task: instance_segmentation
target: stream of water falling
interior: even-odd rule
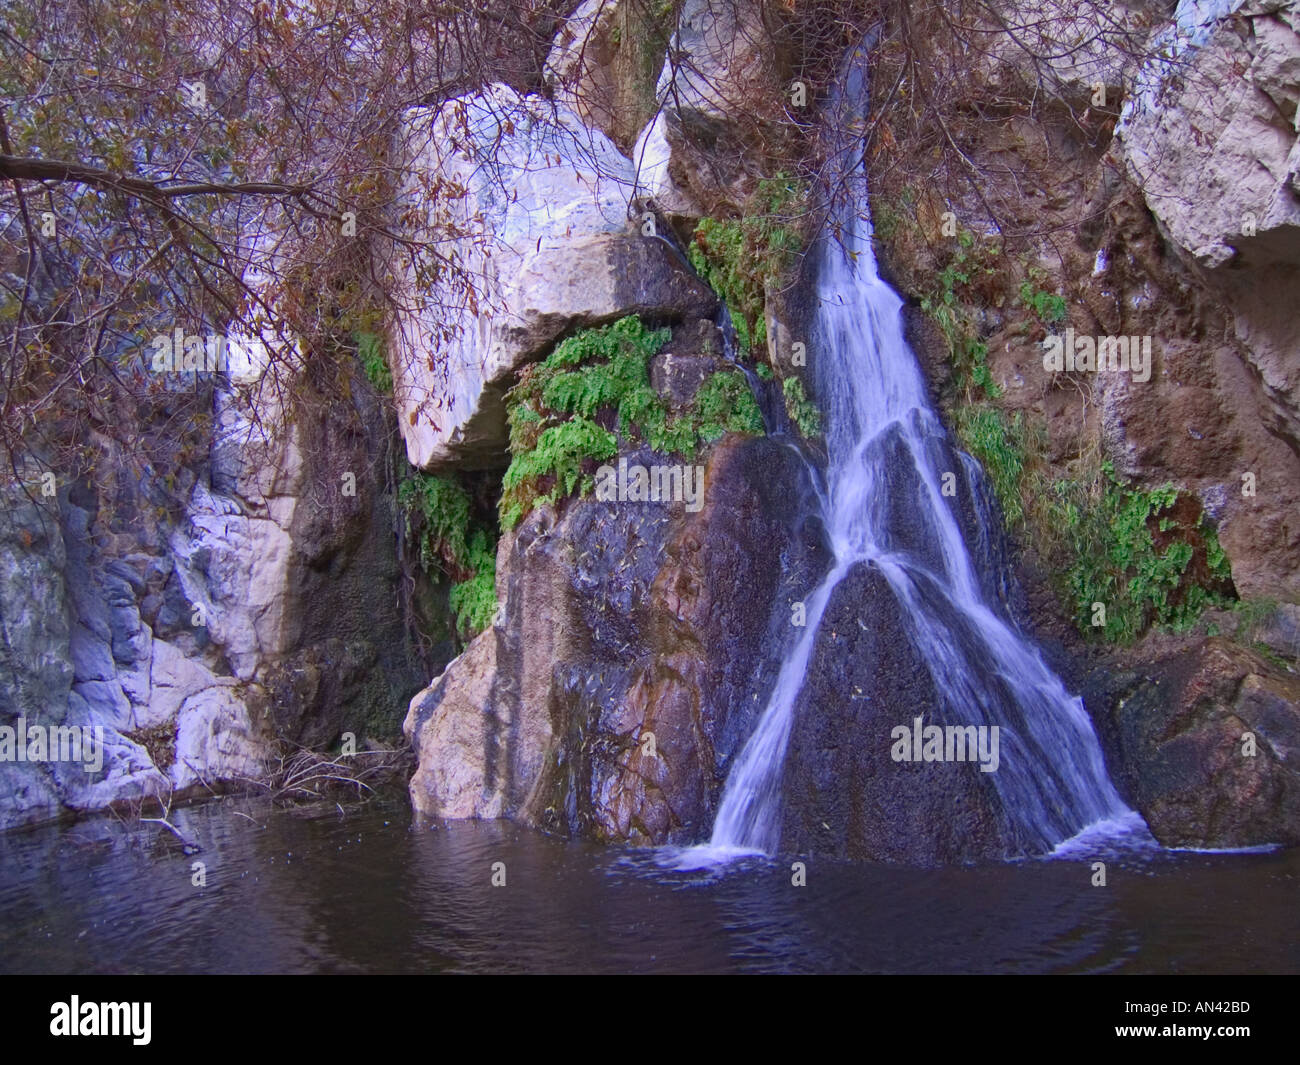
[[[820,586],[806,598],[806,624],[783,664],[765,710],[730,770],[707,851],[714,855],[775,852],[780,838],[782,785],[786,748],[822,617],[836,585],[860,562],[877,565],[900,602],[910,640],[928,663],[948,723],[1000,726],[1003,761],[993,776],[1008,826],[1007,854],[1044,853],[1090,826],[1113,820],[1131,829],[1139,820],[1123,803],[1107,777],[1099,744],[1080,699],[1070,694],[1036,649],[986,597],[953,504],[941,491],[943,472],[952,470],[955,452],[930,402],[919,364],[902,336],[901,299],[877,274],[861,170],[854,166],[848,179],[851,193],[818,242],[817,308],[808,351],[827,425],[828,467],[822,514],[835,561]],[[861,66],[850,63],[840,108],[863,99]],[[842,112],[837,128],[853,126]]]

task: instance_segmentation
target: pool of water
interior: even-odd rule
[[[19,973],[466,972],[1100,972],[1227,973],[1300,971],[1300,851],[1216,855],[1082,846],[1062,858],[938,870],[806,860],[806,887],[792,885],[794,856],[778,860],[744,859],[721,868],[686,868],[669,853],[561,842],[508,824],[461,823],[440,828],[414,827],[403,795],[340,811],[332,806],[283,810],[232,800],[179,810],[172,819],[202,847],[191,855],[161,826],[101,819],[0,835],[0,970]],[[1106,861],[1106,886],[1093,886],[1093,861]]]

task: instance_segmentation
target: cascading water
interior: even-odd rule
[[[942,494],[943,475],[959,461],[929,400],[920,367],[903,338],[899,298],[877,275],[861,171],[855,165],[848,179],[851,193],[819,241],[818,307],[808,348],[827,421],[828,471],[822,514],[835,561],[819,587],[806,599],[806,625],[781,669],[766,708],[729,773],[708,850],[718,853],[774,853],[779,843],[784,762],[796,709],[822,618],[835,587],[855,565],[868,561],[879,567],[902,607],[908,636],[925,659],[944,706],[936,708],[949,722],[1000,727],[1002,761],[993,778],[1005,817],[1007,854],[1044,852],[1096,822],[1132,817],[1107,778],[1100,748],[1080,699],[1070,695],[1036,650],[986,598],[952,502]],[[850,64],[840,108],[863,99],[861,62]]]

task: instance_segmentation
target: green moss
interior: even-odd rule
[[[490,624],[496,609],[495,586],[495,533],[473,518],[470,496],[455,477],[415,472],[399,485],[398,499],[406,518],[408,538],[419,543],[419,563],[426,573],[440,573],[451,579],[450,602],[459,634],[467,641]]]
[[[1258,630],[1273,618],[1279,608],[1279,601],[1273,598],[1244,599],[1233,605],[1238,619],[1237,636],[1244,640],[1252,639]]]
[[[785,406],[788,416],[806,439],[816,438],[821,432],[821,414],[818,408],[807,396],[801,380],[791,376],[783,381],[783,393]]]
[[[384,394],[391,394],[393,389],[393,381],[386,357],[382,339],[378,334],[359,331],[352,334],[356,344],[358,357],[367,378],[375,389]]]
[[[656,452],[693,458],[700,445],[732,431],[759,435],[763,430],[761,415],[742,374],[731,369],[715,373],[701,386],[690,409],[674,417],[649,384],[649,360],[669,338],[670,330],[650,330],[634,315],[602,328],[586,330],[561,342],[546,360],[525,370],[518,385],[506,396],[512,460],[504,478],[500,510],[501,527],[509,531],[535,506],[591,490],[594,467],[618,454],[619,438],[645,442]],[[602,427],[612,423],[617,432]]]
[[[700,387],[695,396],[691,411],[681,421],[691,434],[706,442],[711,442],[732,431],[753,435],[761,435],[765,432],[761,413],[747,381],[740,372],[728,371],[712,374]]]
[[[795,262],[803,244],[799,224],[806,195],[805,184],[781,172],[773,178],[761,180],[740,219],[703,218],[695,230],[689,249],[690,262],[702,277],[728,306],[742,355],[766,343],[765,293],[767,284],[779,285]]]
[[[429,571],[437,564],[459,569],[466,564],[468,556],[468,532],[470,516],[470,498],[462,486],[454,478],[416,472],[401,483],[398,492],[399,503],[407,517],[409,534],[413,516],[418,514],[423,520],[423,533],[420,538],[422,567]]]

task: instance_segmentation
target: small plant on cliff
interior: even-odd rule
[[[495,537],[492,531],[474,519],[472,502],[468,493],[455,477],[415,472],[399,485],[398,499],[406,518],[407,536],[420,544],[420,565],[427,573],[440,572],[452,580],[449,602],[456,619],[457,630],[464,639],[470,639],[489,625],[496,610],[495,585]]]
[[[1021,284],[1019,293],[1022,304],[1028,309],[1045,325],[1052,325],[1064,320],[1067,313],[1067,305],[1065,299],[1059,295],[1038,289],[1032,279]]]
[[[1090,634],[1100,629],[1108,640],[1127,644],[1155,624],[1184,632],[1208,606],[1229,604],[1235,597],[1228,561],[1215,533],[1205,520],[1197,501],[1168,484],[1145,491],[1118,478],[1111,463],[1104,462],[1101,483],[1091,489],[1076,482],[1057,481],[1048,498],[1049,511],[1065,539],[1071,561],[1064,578],[1081,630]],[[1105,606],[1104,625],[1094,625],[1096,603]]]
[[[993,379],[987,365],[987,345],[981,338],[971,307],[979,298],[980,291],[995,281],[999,270],[1000,248],[977,240],[969,230],[962,230],[947,264],[936,274],[933,286],[920,298],[921,309],[935,321],[946,341],[954,371],[954,384],[968,402],[983,396],[996,399],[1001,391]]]
[[[796,377],[788,377],[782,383],[784,401],[787,414],[805,438],[812,439],[821,433],[821,414],[819,409],[807,396],[801,380]]]
[[[767,285],[779,285],[796,260],[803,244],[798,220],[803,213],[806,188],[802,182],[782,173],[760,182],[740,219],[704,219],[697,226],[688,252],[693,267],[728,306],[742,354],[766,342],[765,297]]]
[[[507,397],[512,461],[504,477],[500,511],[502,529],[510,530],[536,505],[555,502],[578,491],[589,492],[596,465],[617,455],[620,438],[643,441],[657,452],[693,458],[701,442],[713,441],[727,432],[762,433],[762,419],[746,381],[738,371],[719,371],[702,384],[689,410],[674,416],[650,385],[649,360],[670,337],[670,330],[650,330],[634,315],[607,327],[585,330],[561,342],[546,360],[527,368]]]
[[[375,389],[383,394],[391,394],[393,389],[393,381],[386,357],[382,339],[378,334],[358,331],[354,335],[358,357],[365,375]]]

